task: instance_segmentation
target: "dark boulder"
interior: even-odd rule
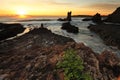
[[[68,31],[66,32],[74,33],[78,33],[79,31],[78,27],[74,27],[76,26],[70,24],[70,22],[65,22],[67,23],[63,23],[61,29]]]
[[[82,19],[82,21],[94,21],[92,22],[99,24],[97,23],[102,23],[101,16],[99,13],[97,13],[92,17],[90,17]]]
[[[86,18],[82,19],[82,21],[91,21],[93,19],[89,18]]]
[[[96,14],[92,17],[92,21],[95,23],[102,23],[101,16],[98,12],[97,14]]]
[[[6,27],[2,26],[5,24],[1,23],[0,24],[0,31],[1,31],[6,28],[8,27],[4,26]]]
[[[13,24],[8,24],[0,23],[0,40],[3,40],[8,38],[13,37],[20,33],[21,33],[26,29],[22,27],[24,26],[22,25],[17,23]]]
[[[66,19],[59,18],[59,19],[56,20],[58,21],[66,21]]]
[[[107,22],[120,23],[120,7],[116,9],[112,14],[108,15],[107,19],[103,21]]]

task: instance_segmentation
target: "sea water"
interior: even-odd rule
[[[24,25],[24,27],[29,27],[33,28],[36,27],[40,27],[41,24],[44,24],[44,27],[48,28],[50,30],[54,33],[60,35],[72,38],[73,39],[78,43],[82,43],[81,42],[85,44],[87,46],[93,49],[94,52],[99,53],[100,53],[106,50],[111,51],[114,53],[117,53],[115,54],[120,55],[120,51],[115,47],[105,45],[102,39],[97,35],[93,32],[92,32],[87,28],[90,24],[94,24],[90,21],[83,21],[81,20],[85,17],[73,17],[71,23],[73,25],[74,25],[79,28],[79,32],[78,34],[74,34],[66,32],[66,31],[61,29],[62,22],[63,23],[65,22],[63,21],[58,21],[56,20],[60,17],[33,17],[20,19],[20,18],[5,17],[1,17],[3,18],[0,18],[0,22],[7,23],[20,23]],[[29,25],[31,26],[28,26]]]

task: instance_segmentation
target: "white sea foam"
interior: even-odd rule
[[[51,17],[47,18],[49,17],[44,18],[38,17],[36,18],[31,18],[29,19],[28,17],[27,21],[22,19],[22,21],[18,21],[21,19],[13,19],[9,18],[8,20],[6,17],[6,21],[3,21],[0,19],[1,22],[14,23],[20,23],[24,25],[26,27],[34,28],[35,27],[40,27],[41,23],[45,24],[44,25],[44,27],[46,27],[52,31],[53,33],[61,35],[68,37],[70,37],[74,39],[77,43],[83,42],[84,44],[88,46],[94,50],[94,52],[100,53],[104,51],[105,50],[113,51],[113,52],[118,54],[119,56],[120,51],[118,49],[114,48],[113,48],[110,46],[108,46],[104,44],[102,39],[97,35],[89,30],[87,27],[88,26],[93,22],[89,21],[82,22],[84,21],[82,21],[83,17],[81,18],[82,17],[77,18],[73,18],[73,21],[71,23],[79,28],[79,33],[77,34],[67,33],[66,31],[62,30],[61,31],[61,26],[63,22],[61,22],[57,21],[57,18],[59,17]]]

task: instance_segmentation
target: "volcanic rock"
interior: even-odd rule
[[[107,22],[120,23],[120,7],[118,7],[112,14],[108,15],[107,19],[104,21]]]
[[[93,21],[93,22],[98,24],[101,23],[102,23],[101,16],[99,13],[96,13],[92,18],[88,17],[90,18],[85,18],[81,21]]]
[[[102,16],[98,13],[97,13],[92,17],[92,21],[95,23],[101,23],[102,22],[101,17]]]
[[[6,24],[0,23],[0,40],[3,40],[8,38],[13,37],[20,33],[21,33],[26,29],[22,27],[24,26],[22,25],[17,23],[13,24]]]
[[[73,12],[69,11],[71,12],[68,12],[66,20],[69,21],[71,21],[71,13]]]
[[[92,31],[100,35],[100,36],[104,41],[107,45],[110,45],[118,47],[120,50],[120,35],[119,37],[120,33],[120,26],[119,25],[109,24],[100,24],[98,25],[90,25],[88,28]]]
[[[65,22],[67,23],[63,23],[61,29],[68,31],[66,32],[74,33],[78,33],[79,31],[78,27],[74,27],[76,26],[70,24],[70,22]]]
[[[71,17],[72,12],[71,11],[67,13],[67,17],[63,19],[61,18],[58,19],[58,21],[71,21],[72,20]]]
[[[100,55],[93,52],[90,48],[86,46],[82,43],[75,43],[73,39],[57,35],[52,33],[52,32],[45,28],[41,28],[39,29],[35,29],[24,35],[17,38],[15,38],[11,40],[5,41],[1,43],[0,44],[0,79],[7,80],[64,80],[64,72],[61,68],[60,70],[56,70],[56,66],[57,62],[61,60],[63,56],[65,51],[69,49],[74,49],[78,55],[83,60],[84,68],[84,72],[89,72],[93,79],[94,80],[116,80],[116,79],[120,74],[119,69],[119,65],[118,65],[120,61],[113,53],[106,51],[104,52]],[[28,48],[26,47],[30,45],[32,46]],[[115,68],[118,70],[116,75],[116,71]]]

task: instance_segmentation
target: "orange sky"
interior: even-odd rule
[[[105,15],[109,14],[115,10],[120,4],[120,0],[91,0],[87,1],[83,0],[1,0],[0,3],[1,7],[0,8],[0,15],[19,15],[24,13],[24,14],[28,15],[32,15],[49,16],[59,16],[63,15],[62,16],[66,15],[67,11],[72,11],[73,13],[73,15],[79,15],[79,14],[83,15],[87,14],[85,15],[92,15],[98,12],[99,13],[103,14],[101,15]]]

